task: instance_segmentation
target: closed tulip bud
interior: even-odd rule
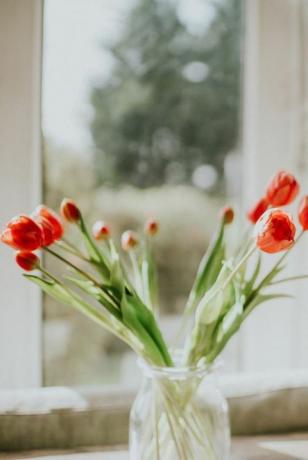
[[[267,198],[269,202],[273,207],[284,206],[289,204],[293,202],[298,194],[300,188],[299,184],[296,179],[293,175],[285,171],[279,171],[271,180],[267,188]]]
[[[278,209],[270,209],[264,213],[257,223],[255,229],[256,243],[259,249],[267,253],[276,253],[290,248],[294,243],[296,228],[292,220],[291,216],[287,213]]]
[[[76,204],[73,200],[68,199],[64,199],[61,204],[60,208],[63,218],[72,223],[77,223],[80,221],[81,215],[80,211]]]
[[[299,214],[298,212],[299,221],[301,225],[303,230],[306,231],[308,230],[308,196],[306,196],[302,198],[299,208]]]
[[[32,219],[25,215],[21,215],[14,218],[8,223],[6,228],[3,232],[0,237],[2,242],[10,246],[15,249],[33,251],[41,247],[43,239],[42,230],[40,226]]]
[[[39,205],[34,211],[33,216],[40,216],[47,220],[52,227],[53,231],[53,238],[55,241],[60,239],[63,235],[64,231],[62,223],[59,216],[52,210],[44,205]]]
[[[221,217],[226,225],[230,224],[233,222],[234,218],[234,211],[232,207],[226,206],[221,211]]]
[[[158,233],[159,229],[159,222],[153,219],[148,219],[150,220],[147,220],[144,227],[144,231],[147,235],[152,236],[156,235]]]
[[[27,271],[31,271],[40,267],[39,266],[40,261],[37,255],[30,251],[17,251],[15,257],[16,262],[23,270]]]
[[[269,207],[270,205],[268,200],[267,197],[263,197],[251,208],[247,214],[248,219],[252,222],[251,223],[255,224],[264,213]]]
[[[136,246],[138,245],[139,241],[137,234],[135,232],[128,230],[129,231],[126,231],[122,234],[121,241],[122,248],[124,251],[128,251],[132,249]]]
[[[110,230],[109,226],[102,221],[97,221],[93,226],[92,231],[93,235],[96,240],[105,240],[110,238]]]

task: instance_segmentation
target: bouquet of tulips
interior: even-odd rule
[[[174,367],[172,355],[158,325],[158,303],[156,275],[153,253],[153,240],[159,231],[159,223],[153,219],[146,222],[142,237],[133,231],[127,230],[121,237],[121,248],[113,241],[109,226],[102,221],[95,222],[91,233],[80,210],[74,201],[65,198],[61,205],[61,218],[53,211],[45,206],[39,206],[31,216],[21,215],[12,219],[1,234],[1,241],[14,249],[16,262],[23,269],[29,272],[35,270],[41,274],[25,274],[26,278],[35,283],[50,296],[78,310],[125,342],[144,360],[152,366],[163,367]],[[230,256],[226,242],[226,231],[234,219],[233,209],[227,206],[220,214],[217,232],[202,259],[183,314],[184,325],[181,329],[185,340],[182,366],[195,367],[212,364],[251,312],[259,305],[274,298],[287,296],[273,290],[278,284],[304,277],[298,276],[286,278],[280,277],[284,267],[283,261],[308,227],[308,196],[302,198],[297,216],[302,230],[296,238],[296,227],[290,214],[281,208],[292,203],[299,194],[299,185],[294,175],[281,170],[271,180],[264,195],[248,213],[250,226],[242,237],[239,247]],[[69,270],[60,275],[48,272],[42,263],[40,256],[35,253],[39,250],[43,250],[59,260]],[[262,270],[262,253],[276,253],[284,251],[268,273],[264,274]],[[65,223],[77,226],[82,242],[79,246],[72,243],[64,230]],[[183,453],[179,458],[186,458]]]

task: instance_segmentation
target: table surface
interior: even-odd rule
[[[303,434],[297,434],[282,436],[239,437],[233,438],[231,460],[280,460],[295,459],[308,460],[308,433]],[[125,448],[111,451],[110,449],[107,451],[98,447],[89,449],[80,449],[73,451],[52,451],[5,453],[0,453],[0,460],[24,459],[65,460],[128,460],[128,455]]]

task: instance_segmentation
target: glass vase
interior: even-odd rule
[[[230,443],[230,433],[227,403],[216,383],[214,368],[199,367],[195,368],[162,368],[152,367],[141,360],[140,365],[142,370],[143,378],[140,390],[131,409],[129,441],[130,460],[225,460],[229,459]]]

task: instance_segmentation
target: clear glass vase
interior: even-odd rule
[[[210,369],[205,367],[191,368],[162,368],[152,367],[141,361],[140,365],[143,375],[142,385],[131,409],[129,442],[130,460],[225,460],[229,459],[230,443],[230,432],[227,402],[217,386],[215,377],[214,366]]]

